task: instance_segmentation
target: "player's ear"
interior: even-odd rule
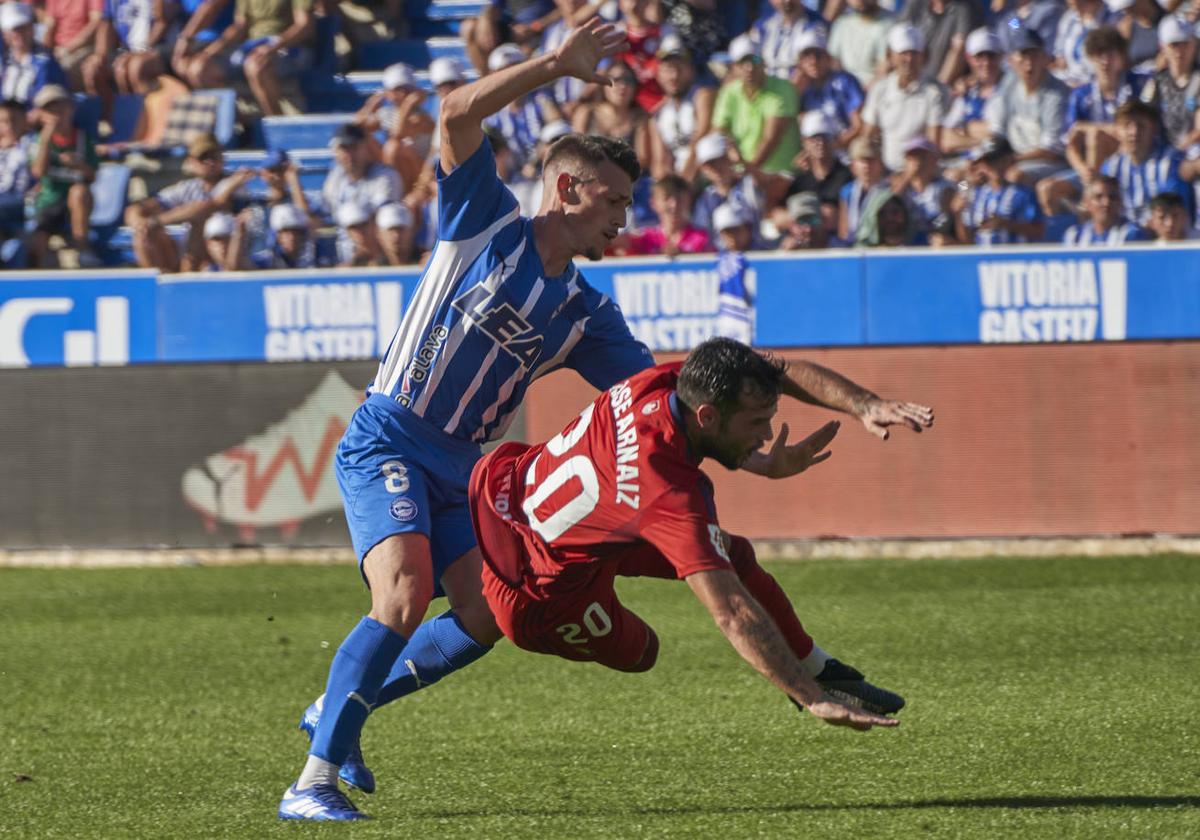
[[[702,429],[714,428],[720,423],[720,415],[716,407],[710,404],[703,404],[696,409],[696,418],[698,423]]]
[[[568,173],[564,172],[560,172],[557,177],[555,183],[556,194],[561,204],[574,204],[578,202],[578,197],[575,191],[575,179]]]

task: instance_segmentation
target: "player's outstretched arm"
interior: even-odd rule
[[[596,17],[572,31],[557,50],[487,75],[452,92],[442,103],[440,112],[441,168],[447,174],[471,156],[483,141],[482,121],[528,93],[561,77],[570,76],[603,85],[612,83],[605,76],[596,72],[596,66],[600,61],[621,51],[626,45],[624,32]]]
[[[827,694],[802,668],[770,617],[746,590],[732,570],[709,570],[691,574],[686,579],[693,591],[709,611],[717,625],[741,656],[764,676],[817,717],[832,725],[846,726],[865,732],[875,726],[898,726],[897,720],[843,705]]]

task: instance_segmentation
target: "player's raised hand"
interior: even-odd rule
[[[770,478],[784,478],[796,475],[828,459],[833,453],[824,450],[840,430],[840,422],[835,420],[827,423],[802,441],[791,445],[787,443],[789,431],[788,424],[783,423],[773,445],[767,452],[757,452],[752,454],[742,466],[749,471]]]
[[[877,399],[868,403],[860,418],[867,430],[886,441],[889,437],[888,426],[903,425],[918,433],[932,425],[934,420],[933,408],[913,403]]]
[[[816,717],[831,725],[849,727],[859,731],[867,731],[876,726],[883,727],[895,727],[899,725],[899,720],[845,705],[826,695],[822,699],[806,707],[808,711]]]
[[[606,86],[612,81],[595,70],[601,60],[617,54],[628,47],[624,31],[598,17],[593,17],[581,26],[571,31],[556,52],[556,59],[561,74]]]

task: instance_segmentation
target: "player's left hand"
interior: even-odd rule
[[[879,399],[873,399],[859,417],[866,429],[885,441],[889,438],[889,426],[902,424],[918,433],[932,425],[934,418],[933,408],[913,403]]]
[[[743,465],[745,470],[770,478],[783,478],[796,475],[826,460],[833,454],[829,451],[823,451],[835,437],[840,427],[840,422],[835,420],[828,423],[800,442],[789,446],[787,442],[789,431],[788,425],[783,423],[774,443],[768,451],[752,453]]]

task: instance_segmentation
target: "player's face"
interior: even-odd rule
[[[632,202],[632,183],[627,173],[614,163],[606,160],[598,166],[594,177],[575,180],[574,188],[579,201],[564,205],[564,212],[570,217],[569,233],[577,237],[575,251],[593,260],[601,259],[605,249],[626,224],[626,212]]]
[[[720,419],[716,429],[706,443],[704,455],[712,458],[728,469],[737,469],[755,452],[759,450],[774,437],[771,424],[778,407],[778,399],[775,394],[768,397],[748,391],[743,391],[738,409]]]

